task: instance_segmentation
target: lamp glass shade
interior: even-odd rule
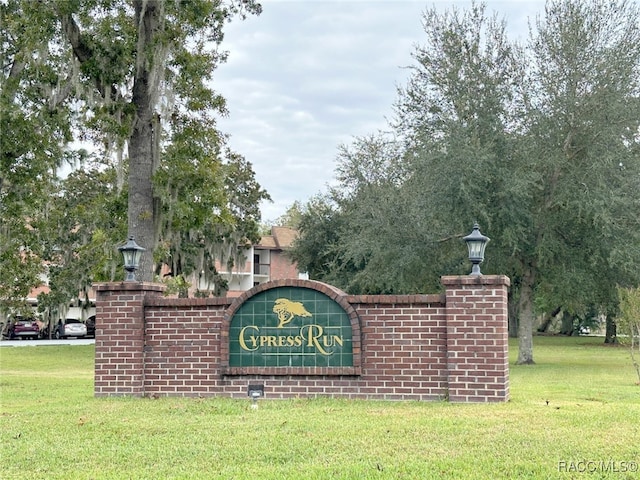
[[[141,251],[136,249],[130,249],[132,250],[127,249],[122,251],[124,259],[124,263],[125,267],[132,268],[136,268],[139,264],[141,253]]]
[[[126,270],[136,270],[139,265],[142,253],[147,249],[139,246],[135,241],[133,236],[130,236],[126,244],[117,249],[122,252],[124,261],[124,266]]]
[[[476,223],[474,226],[472,233],[468,235],[463,238],[466,243],[467,243],[469,255],[469,260],[475,261],[482,262],[484,258],[485,248],[490,239],[480,233],[479,229],[479,225]]]

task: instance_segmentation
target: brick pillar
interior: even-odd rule
[[[505,276],[444,276],[441,281],[445,288],[446,306],[447,339],[448,393],[450,402],[494,402],[509,401],[508,322],[508,288],[511,280]]]
[[[162,285],[139,282],[119,282],[93,285],[96,291],[96,325],[94,391],[94,396],[121,396],[125,395],[140,396],[144,395],[144,300],[146,296],[157,296],[166,288]]]

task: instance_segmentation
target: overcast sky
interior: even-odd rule
[[[322,191],[333,181],[337,146],[351,143],[353,138],[386,130],[396,96],[396,87],[405,84],[415,45],[425,43],[421,20],[422,11],[434,5],[439,9],[467,8],[472,1],[437,0],[428,2],[395,0],[262,0],[263,14],[243,21],[235,20],[227,26],[223,48],[229,51],[229,59],[214,74],[215,89],[227,99],[230,116],[219,121],[221,130],[230,135],[232,148],[252,163],[259,183],[269,192],[274,202],[261,205],[263,221],[274,220],[297,200],[304,203],[312,196]],[[506,17],[508,30],[515,36],[527,37],[527,21],[544,12],[544,0],[486,0],[487,10]]]

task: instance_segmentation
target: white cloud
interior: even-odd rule
[[[470,1],[438,1],[434,2],[357,0],[345,1],[297,0],[285,1],[265,0],[261,16],[233,22],[227,27],[223,48],[230,51],[229,59],[214,75],[215,88],[227,99],[230,116],[219,121],[222,131],[231,135],[231,146],[253,163],[258,182],[272,195],[274,203],[262,205],[263,220],[272,220],[278,217],[296,200],[305,201],[325,188],[333,179],[337,147],[355,137],[386,129],[386,118],[391,116],[397,87],[406,81],[414,45],[423,43],[422,12],[433,4],[442,9],[455,5],[459,8],[470,5]],[[526,36],[527,18],[542,10],[543,0],[487,1],[488,8],[508,17],[508,23],[516,35]]]

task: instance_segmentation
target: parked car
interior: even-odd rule
[[[38,339],[40,334],[40,330],[38,322],[34,319],[31,318],[27,319],[20,317],[18,317],[9,323],[7,329],[2,335],[9,339],[22,338]]]
[[[87,328],[85,324],[81,321],[77,319],[66,319],[63,324],[60,320],[57,326],[55,333],[55,337],[58,339],[70,337],[83,337],[87,335]]]
[[[85,324],[87,328],[87,336],[95,338],[95,316],[91,316],[86,320]]]

